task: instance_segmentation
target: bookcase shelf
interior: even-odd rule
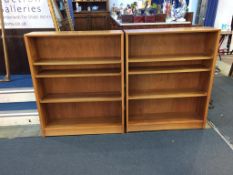
[[[80,102],[93,102],[110,101],[121,101],[121,93],[116,92],[106,93],[93,93],[89,92],[87,93],[83,93],[77,94],[72,93],[56,94],[52,94],[48,95],[40,100],[40,103],[63,103]]]
[[[47,136],[66,135],[74,135],[78,132],[81,134],[91,134],[112,133],[118,133],[122,132],[122,124],[119,116],[105,116],[107,117],[99,118],[93,117],[74,119],[67,119],[69,120],[60,119],[49,122],[46,127],[45,132]]]
[[[124,52],[123,31],[99,31],[97,32],[91,31],[89,32],[38,32],[25,35],[25,40],[33,82],[41,125],[42,135],[47,136],[71,135],[92,134],[115,133],[121,133],[125,131],[124,116]]]
[[[133,100],[150,99],[158,99],[175,98],[179,98],[196,97],[203,97],[207,96],[207,92],[203,91],[199,91],[189,90],[180,89],[178,90],[162,90],[158,91],[152,90],[147,90],[141,91],[131,92],[132,94],[133,95],[129,94],[129,100]]]
[[[148,56],[134,57],[130,57],[128,61],[130,63],[137,63],[154,62],[161,62],[178,61],[187,61],[191,60],[189,61],[198,60],[211,60],[212,58],[211,56],[201,55],[180,55],[168,56],[164,55],[166,56]]]
[[[202,65],[183,65],[179,66],[175,65],[177,66],[172,66],[154,67],[137,67],[129,68],[129,75],[147,74],[154,74],[171,73],[175,73],[192,72],[201,72],[210,71],[211,69]]]
[[[193,113],[184,113],[179,112],[175,113],[159,113],[145,114],[142,116],[132,116],[132,119],[129,120],[129,131],[137,131],[142,130],[140,131],[155,130],[170,129],[171,125],[174,129],[182,129],[184,126],[186,129],[188,124],[189,128],[202,128],[203,122],[203,121],[199,114]]]
[[[110,76],[121,76],[121,74],[120,69],[86,69],[82,70],[44,70],[37,73],[36,78],[50,78],[73,77],[93,77]]]
[[[117,58],[113,58],[109,57],[110,58],[85,58],[69,59],[39,59],[39,61],[34,62],[33,65],[38,66],[51,66],[58,65],[56,66],[62,65],[60,66],[67,65],[86,65],[103,64],[119,64],[121,63],[121,59],[116,57]]]
[[[126,127],[128,132],[135,131],[165,130],[176,129],[204,128],[206,124],[208,108],[213,80],[214,70],[216,59],[219,35],[219,30],[211,28],[196,27],[192,28],[160,29],[125,30],[126,40]]]

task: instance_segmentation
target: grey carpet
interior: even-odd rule
[[[233,78],[220,76],[215,77],[214,85],[212,95],[214,109],[209,110],[209,114],[208,117],[209,119],[232,144],[233,144]]]
[[[19,138],[11,140],[4,139],[0,140],[0,174],[3,175],[91,175],[181,175],[233,175],[233,152],[211,128],[207,130],[175,131],[169,131],[125,134],[119,135],[80,136],[74,137],[58,137],[42,138],[38,137],[32,138]]]

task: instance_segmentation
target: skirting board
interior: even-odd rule
[[[38,115],[37,111],[33,111],[29,112],[28,111],[22,112],[15,111],[13,112],[9,112],[11,113],[4,112],[4,116],[1,116],[1,112],[0,115],[0,127],[4,126],[8,126],[25,125],[29,125],[40,124]]]
[[[10,89],[0,89],[0,103],[5,103],[22,102],[31,102],[35,101],[34,89],[30,88],[12,89],[14,88]]]

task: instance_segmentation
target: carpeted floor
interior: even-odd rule
[[[10,140],[4,139],[0,140],[0,175],[69,175],[73,174],[80,175],[143,175],[151,174],[160,175],[233,175],[233,170],[232,166],[233,158],[233,152],[211,128],[207,130],[175,131],[152,132],[142,133],[135,133],[120,135],[81,136],[75,137],[57,137],[43,138],[39,137],[29,138],[21,138]]]
[[[219,130],[225,137],[227,139],[233,144],[233,78],[221,76],[216,76],[218,77],[215,77],[214,85],[212,95],[214,109],[209,110],[209,113],[208,118]]]

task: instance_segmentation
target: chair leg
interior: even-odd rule
[[[222,61],[221,54],[219,52],[219,57],[220,61]]]
[[[229,74],[230,77],[233,76],[233,64],[232,62],[231,68]]]

